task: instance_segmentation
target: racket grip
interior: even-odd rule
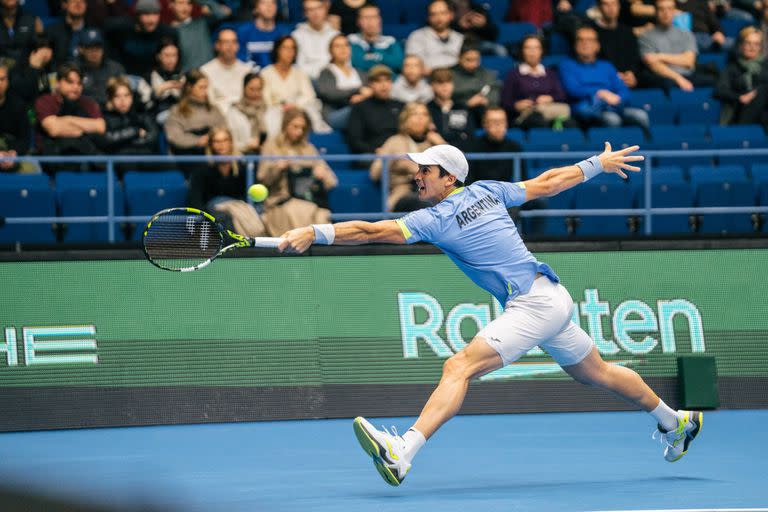
[[[253,243],[253,247],[268,248],[276,248],[284,238],[274,237],[256,237],[251,239]]]

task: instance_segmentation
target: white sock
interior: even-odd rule
[[[405,457],[411,462],[419,450],[426,442],[424,435],[413,427],[412,426],[402,437],[405,442]]]
[[[657,421],[659,425],[661,425],[664,430],[669,431],[677,429],[678,425],[678,412],[672,409],[661,399],[659,405],[653,410],[649,412]]]

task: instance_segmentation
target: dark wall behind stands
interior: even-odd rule
[[[500,314],[501,308],[488,294],[471,283],[445,256],[425,247],[321,248],[309,257],[276,257],[264,252],[223,259],[202,271],[182,274],[159,271],[133,252],[0,255],[0,408],[0,430],[8,430],[200,422],[417,414],[439,377],[443,362],[467,344],[480,327]],[[768,325],[764,295],[768,240],[675,244],[554,244],[537,246],[537,256],[557,270],[576,303],[573,319],[590,334],[605,359],[637,369],[671,404],[677,403],[676,356],[695,353],[716,356],[722,408],[768,407]],[[462,413],[617,410],[630,408],[602,392],[572,383],[547,355],[536,348],[516,363],[489,375],[473,385]]]

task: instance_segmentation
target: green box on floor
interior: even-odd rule
[[[681,403],[683,409],[713,409],[719,407],[719,396],[717,386],[717,370],[715,358],[711,356],[699,355],[688,355],[677,357],[678,373],[678,383]]]

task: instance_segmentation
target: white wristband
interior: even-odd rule
[[[598,156],[596,155],[591,157],[576,164],[582,171],[584,175],[584,182],[596,176],[604,171],[604,170]]]
[[[312,227],[314,231],[315,235],[315,243],[325,245],[332,245],[334,241],[335,237],[335,229],[332,224],[313,224]]]

